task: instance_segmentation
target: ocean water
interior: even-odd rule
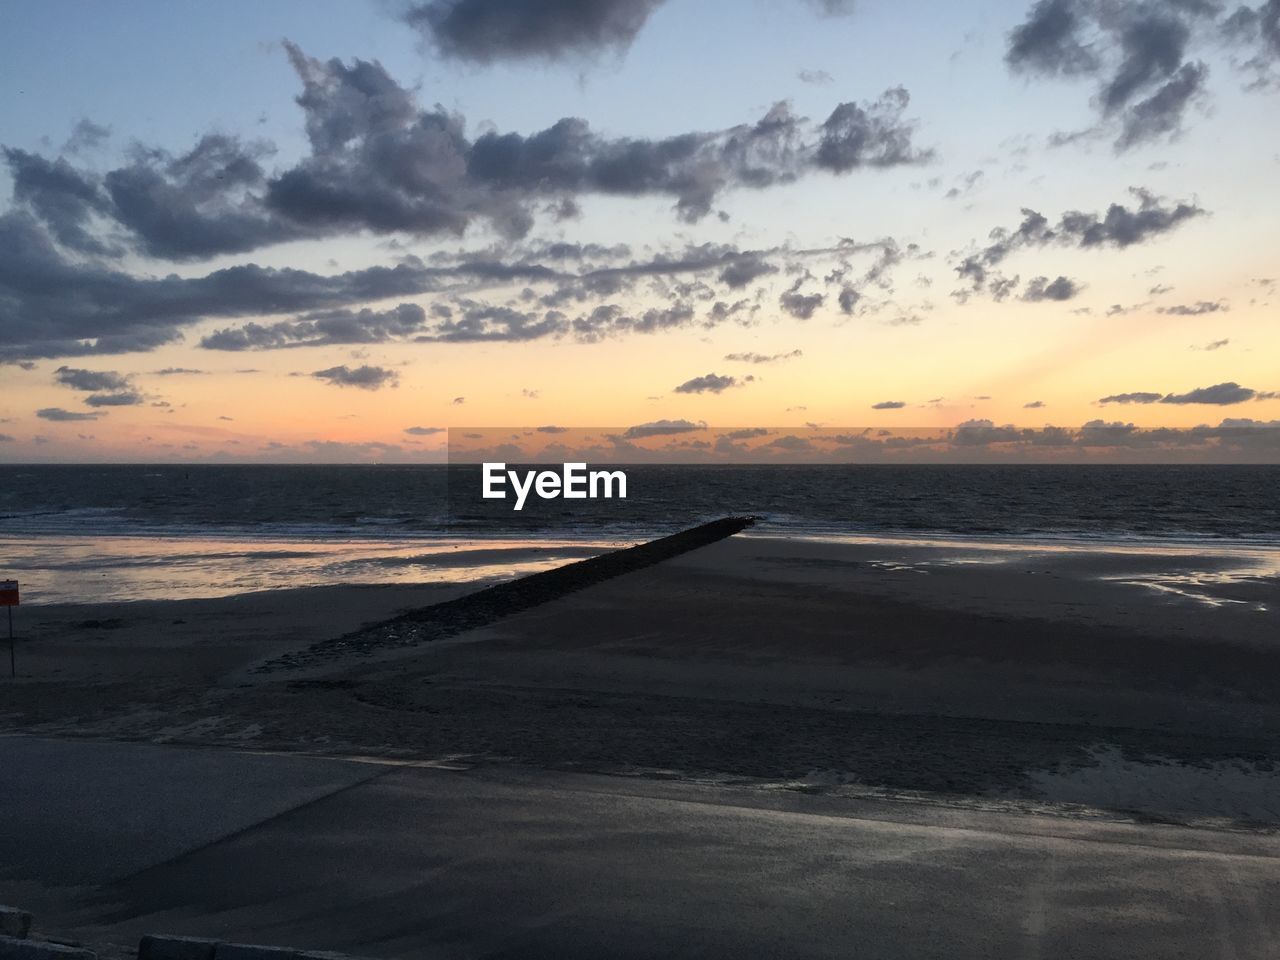
[[[482,500],[477,466],[0,466],[0,576],[21,579],[28,602],[228,595],[243,591],[336,582],[486,581],[512,576],[670,533],[717,516],[750,514],[761,518],[757,531],[776,535],[959,538],[969,540],[1217,544],[1280,548],[1280,466],[792,466],[627,466],[628,499],[531,501],[517,514],[509,501]]]

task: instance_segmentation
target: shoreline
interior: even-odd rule
[[[486,536],[427,533],[399,536],[282,536],[274,531],[205,531],[170,528],[168,533],[129,531],[90,534],[62,532],[35,535],[0,530],[0,544],[9,563],[0,573],[23,581],[24,607],[109,602],[108,590],[134,593],[117,597],[123,602],[207,599],[322,586],[411,585],[426,583],[464,583],[480,585],[507,580],[669,536],[662,531],[642,539],[638,531],[517,531]],[[936,532],[836,531],[772,525],[767,518],[760,518],[742,537],[754,540],[945,553],[967,550],[995,557],[1002,555],[1100,556],[1110,558],[1165,558],[1173,565],[1196,559],[1205,571],[1234,569],[1241,576],[1273,576],[1280,572],[1280,540],[1177,536],[1157,537]]]

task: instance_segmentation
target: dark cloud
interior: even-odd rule
[[[445,57],[484,63],[508,59],[534,59],[553,60],[569,56],[583,56],[609,50],[625,52],[662,0],[465,0],[430,0],[409,5],[401,11],[401,18],[420,33]]]
[[[1104,111],[1112,112],[1129,104],[1137,93],[1174,74],[1182,63],[1191,32],[1186,22],[1173,10],[1164,11],[1152,6],[1134,5],[1135,11],[1113,29],[1118,48],[1119,61],[1114,73],[1099,92]]]
[[[913,126],[901,117],[910,98],[898,87],[872,103],[839,103],[824,123],[816,125],[794,115],[785,103],[775,104],[760,120],[719,130],[682,132],[658,139],[601,136],[582,119],[568,117],[532,134],[489,132],[468,139],[463,118],[438,106],[426,110],[375,61],[315,60],[287,41],[285,47],[304,88],[298,98],[311,151],[294,165],[270,172],[264,167],[273,148],[222,134],[207,134],[189,152],[176,156],[155,148],[136,147],[129,163],[103,175],[18,150],[4,152],[14,180],[14,202],[44,223],[62,246],[99,255],[123,253],[127,246],[159,259],[187,260],[248,251],[289,240],[363,231],[457,237],[473,224],[488,226],[506,238],[525,236],[538,213],[585,194],[670,197],[680,218],[692,222],[704,217],[722,191],[783,185],[815,171],[843,173],[858,167],[881,167],[920,162],[930,155],[913,147]]]
[[[1042,409],[1047,405],[1042,401],[1037,400],[1023,404],[1023,409]]]
[[[55,371],[55,380],[62,385],[86,392],[113,391],[128,389],[130,385],[128,377],[113,371],[98,371],[62,366]]]
[[[838,304],[842,313],[851,315],[862,298],[862,294],[852,285],[844,284],[838,296]]]
[[[727,432],[721,436],[730,441],[739,441],[767,436],[772,432],[765,428],[744,428]]]
[[[675,420],[663,419],[629,427],[621,435],[621,439],[628,440],[642,439],[647,437],[671,435],[693,432],[706,429],[706,423],[696,423],[685,420]]]
[[[876,410],[892,410],[901,409],[906,407],[906,403],[902,401],[882,401],[872,405],[871,409]]]
[[[343,314],[331,312],[348,304],[432,292],[449,283],[545,279],[557,275],[544,266],[478,262],[436,268],[411,259],[392,267],[378,267],[327,276],[291,268],[277,269],[248,264],[193,277],[136,277],[98,264],[81,262],[60,252],[36,219],[20,211],[0,215],[0,355],[7,359],[104,355],[149,350],[180,338],[182,328],[205,319],[314,310],[279,328],[261,325],[241,338],[233,335],[217,340],[226,348],[245,348],[261,341],[287,345],[310,337],[321,342],[341,342],[344,330],[373,338],[413,319],[412,311]]]
[[[311,314],[292,321],[282,321],[267,325],[250,323],[240,327],[220,330],[202,338],[200,346],[207,349],[233,351],[290,347],[379,343],[401,338],[423,331],[427,318],[425,310],[417,304],[404,303],[385,311],[340,309]]]
[[[1258,392],[1234,382],[1226,382],[1207,387],[1195,389],[1183,394],[1167,394],[1159,402],[1169,404],[1188,404],[1233,405],[1251,400],[1258,396]]]
[[[652,333],[670,329],[684,328],[695,322],[695,311],[688,303],[677,303],[668,308],[651,308],[639,313],[632,313],[615,304],[604,304],[594,309],[588,314],[575,318],[571,324],[572,331],[579,339],[590,342],[625,333]]]
[[[84,401],[87,405],[97,407],[139,405],[146,399],[132,387],[131,378],[113,371],[99,371],[61,366],[55,372],[55,381],[70,388],[91,393]]]
[[[311,376],[342,388],[349,386],[369,390],[377,390],[386,386],[395,386],[398,380],[398,376],[395,371],[375,366],[365,365],[354,368],[343,365],[316,371]]]
[[[724,357],[725,361],[742,362],[757,364],[765,364],[778,362],[801,357],[803,353],[799,348],[788,352],[768,355],[752,352],[728,354]]]
[[[1200,347],[1194,347],[1192,348],[1209,352],[1219,350],[1229,345],[1230,340],[1226,338],[1211,341]]]
[[[43,408],[36,411],[36,416],[42,419],[58,422],[86,421],[97,419],[104,414],[93,412],[74,412],[59,408]]]
[[[1192,54],[1195,46],[1210,48],[1224,37],[1229,43],[1266,46],[1268,15],[1272,40],[1279,34],[1280,0],[1271,0],[1256,10],[1244,6],[1224,20],[1218,20],[1223,8],[1209,0],[1172,0],[1168,2],[1105,2],[1101,0],[1042,0],[1031,8],[1026,20],[1009,34],[1006,61],[1015,72],[1043,76],[1089,76],[1098,82],[1095,100],[1102,122],[1118,126],[1117,151],[1177,133],[1189,106],[1204,90],[1209,68]],[[1058,138],[1059,142],[1090,135],[1088,131]],[[1280,53],[1280,41],[1272,49]]]
[[[438,434],[446,431],[445,428],[438,427],[434,427],[412,426],[414,427],[405,428],[403,432],[409,435],[416,436],[429,436]]]
[[[1235,382],[1224,382],[1212,386],[1199,388],[1180,394],[1164,394],[1145,392],[1119,394],[1102,398],[1098,402],[1102,404],[1116,403],[1125,404],[1150,404],[1155,403],[1185,405],[1201,404],[1206,405],[1232,405],[1258,399],[1269,399],[1277,395],[1270,392],[1261,392],[1242,386]]]
[[[1160,308],[1159,313],[1178,316],[1196,316],[1225,311],[1227,307],[1220,302],[1200,301],[1194,304],[1186,305],[1178,305]]]
[[[1081,5],[1074,0],[1041,0],[1032,7],[1025,22],[1009,34],[1006,61],[1012,69],[1048,75],[1067,75],[1091,72],[1098,67],[1098,59],[1083,39],[1086,24]]]
[[[1222,33],[1227,39],[1256,47],[1258,54],[1250,65],[1261,68],[1268,59],[1280,59],[1280,0],[1268,0],[1256,8],[1241,5],[1222,23]]]
[[[431,331],[414,338],[422,342],[486,342],[493,341],[520,342],[561,335],[569,329],[568,317],[558,311],[524,311],[504,306],[487,304],[471,301],[463,301],[454,315],[436,324]]]
[[[1142,188],[1130,188],[1138,203],[1131,205],[1112,203],[1103,214],[1067,211],[1055,225],[1037,211],[1024,207],[1022,224],[1012,230],[998,228],[991,231],[989,244],[978,252],[965,257],[956,269],[961,278],[969,281],[975,290],[985,289],[994,269],[1016,251],[1026,248],[1043,248],[1051,245],[1084,249],[1111,247],[1122,249],[1149,241],[1169,232],[1188,220],[1205,215],[1205,210],[1190,202],[1171,203]]]
[[[1052,281],[1042,275],[1032,279],[1028,284],[1021,299],[1028,302],[1057,301],[1065,301],[1074,298],[1080,291],[1079,285],[1074,281],[1061,275]]]
[[[175,157],[156,149],[139,152],[133,163],[105,174],[103,181],[111,202],[109,215],[136,238],[136,244],[146,255],[173,260],[201,259],[222,253],[244,252],[305,235],[304,229],[281,218],[261,204],[261,195],[268,181],[261,163],[272,151],[266,144],[247,144],[232,136],[212,134],[204,136],[191,151]]]
[[[793,288],[780,295],[779,305],[785,312],[798,319],[809,320],[823,304],[825,299],[823,294],[812,294],[806,295],[799,293],[797,289]]]
[[[207,349],[240,350],[409,340],[515,340],[567,336],[587,341],[613,336],[735,321],[746,324],[761,306],[747,301],[717,303],[709,312],[695,310],[696,300],[715,296],[705,280],[723,276],[726,286],[774,269],[770,256],[843,258],[873,248],[880,254],[862,282],[883,285],[885,272],[904,255],[890,239],[866,245],[846,242],[821,250],[744,251],[728,245],[704,244],[625,263],[629,249],[596,245],[534,244],[516,260],[505,262],[471,253],[424,260],[407,256],[396,265],[328,275],[247,264],[193,276],[135,276],[67,253],[31,211],[16,210],[0,215],[0,361],[27,362],[29,357],[82,357],[150,350],[181,339],[183,329],[203,321],[275,314],[294,314],[284,320],[218,328],[200,341]],[[606,302],[576,314],[551,308],[550,299],[530,293],[550,306],[542,311],[460,297],[452,291],[521,282],[556,286],[555,302],[575,303],[626,291],[642,280],[662,281],[661,294],[675,301],[664,307],[628,310]],[[437,298],[428,311],[410,302],[388,309],[357,309],[355,303],[431,294]],[[800,317],[817,309],[824,295],[793,292],[785,303]],[[578,273],[528,258],[535,253],[560,262],[576,259],[583,265]],[[694,278],[691,283],[670,282],[681,274]]]
[[[741,384],[735,377],[718,375],[711,373],[706,375],[693,378],[675,387],[673,392],[686,394],[707,392],[718,393]]]
[[[100,184],[90,175],[77,170],[66,159],[51,160],[19,149],[5,148],[3,154],[13,182],[12,200],[14,205],[29,210],[44,223],[60,244],[74,251],[97,255],[119,253],[118,248],[110,241],[95,234],[95,218],[109,211],[109,199]]]
[[[818,167],[837,173],[845,173],[861,167],[887,167],[919,163],[931,158],[931,151],[920,151],[911,143],[915,126],[903,120],[903,114],[910,101],[909,93],[902,86],[889,89],[876,102],[859,104],[851,102],[840,103],[821,126],[821,135],[813,161]]]
[[[87,397],[83,400],[87,405],[96,407],[111,406],[128,406],[139,405],[145,402],[145,398],[139,393],[132,391],[114,393],[94,394]]]
[[[1123,117],[1121,133],[1117,141],[1117,147],[1122,150],[1178,131],[1187,107],[1203,90],[1209,69],[1202,63],[1186,63],[1149,97],[1133,105]]]
[[[810,128],[784,104],[776,104],[760,121],[719,131],[679,133],[662,139],[606,138],[595,133],[583,119],[565,118],[534,134],[486,132],[472,142],[464,135],[462,118],[441,110],[420,111],[378,64],[313,60],[291,45],[290,54],[305,84],[299,102],[306,112],[313,155],[269,184],[268,205],[291,219],[315,227],[409,232],[422,235],[460,233],[472,220],[484,220],[507,237],[524,235],[532,224],[531,204],[582,194],[674,196],[678,215],[689,222],[707,215],[717,194],[730,187],[762,188],[794,180],[808,170],[832,167],[822,159],[823,146],[833,135],[824,125],[817,141],[804,139]],[[906,105],[905,95],[867,105],[841,104],[831,116],[856,108],[866,115],[866,129],[851,155],[858,161],[878,165],[915,162],[923,157],[911,147],[912,127],[899,116]],[[361,109],[345,107],[353,99]],[[374,112],[367,103],[384,105]]]
[[[1147,392],[1130,392],[1103,397],[1096,402],[1100,404],[1147,404],[1159,402],[1163,395],[1159,393]]]
[[[757,253],[749,253],[733,258],[720,273],[719,279],[731,289],[740,289],[762,276],[776,272],[777,268]]]
[[[199,369],[176,367],[169,367],[154,371],[155,375],[163,376],[184,375],[202,375],[207,372]]]

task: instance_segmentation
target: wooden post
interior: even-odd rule
[[[10,656],[11,678],[16,676],[16,663],[13,630],[13,608],[19,604],[19,583],[15,580],[2,580],[0,584],[0,606],[7,607],[8,623],[8,636]]]

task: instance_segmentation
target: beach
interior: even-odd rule
[[[820,539],[753,535],[749,531],[431,642],[347,650],[286,668],[293,656],[370,624],[468,594],[476,585],[383,585],[316,587],[210,599],[40,606],[22,609],[21,676],[7,687],[4,728],[41,735],[112,738],[481,764],[510,763],[613,774],[753,782],[849,793],[899,793],[993,803],[1064,804],[1181,821],[1280,822],[1274,742],[1280,723],[1280,654],[1274,642],[1280,601],[1274,553],[1262,548],[1026,543],[869,538]]]
[[[1053,956],[1083,948],[1089,956],[1273,955],[1280,810],[1280,658],[1276,551],[1260,545],[866,536],[785,536],[729,519],[628,549],[547,564],[537,573],[476,581],[316,586],[193,599],[38,604],[20,608],[19,677],[5,681],[0,709],[0,781],[17,804],[0,825],[9,863],[0,869],[0,899],[24,904],[55,937],[124,960],[144,935],[159,933],[352,952],[365,957],[730,955],[845,956],[855,944],[883,957]]]

